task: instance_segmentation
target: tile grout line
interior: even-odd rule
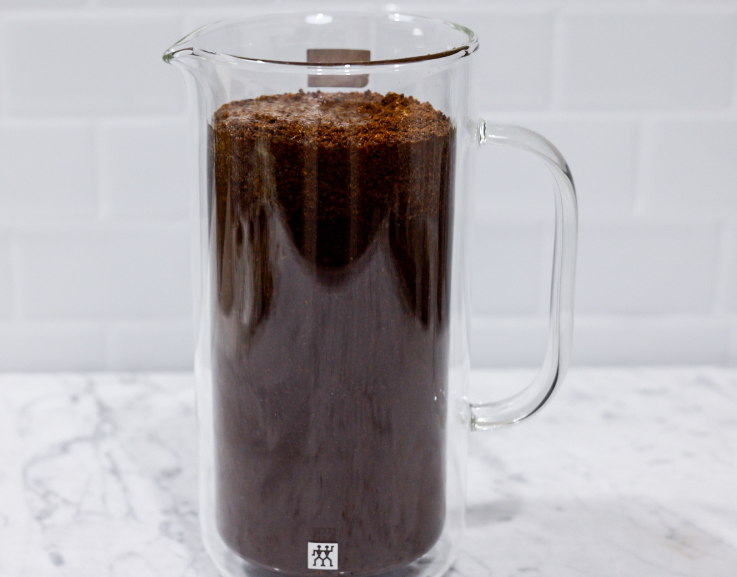
[[[100,329],[103,334],[104,342],[104,350],[103,361],[105,370],[112,371],[113,370],[113,330],[111,321],[100,323]]]
[[[733,49],[732,84],[731,87],[732,93],[732,97],[730,111],[733,113],[737,113],[737,23],[735,21],[733,36],[734,36],[733,40],[734,44]],[[735,20],[737,21],[737,12],[735,12]]]
[[[0,119],[5,119],[10,118],[8,100],[8,89],[9,85],[8,78],[8,64],[7,60],[10,51],[5,48],[5,42],[3,39],[7,36],[4,31],[7,25],[4,11],[0,10],[0,32],[4,32],[0,36]]]
[[[717,256],[717,276],[714,291],[714,299],[713,312],[723,317],[727,316],[730,276],[732,274],[731,265],[737,256],[735,249],[735,237],[734,222],[723,224],[720,233],[720,245],[719,252]]]
[[[728,347],[728,364],[732,366],[737,366],[737,315],[732,314],[727,317],[731,322],[731,323]]]
[[[649,120],[642,120],[637,123],[637,131],[636,148],[634,157],[634,190],[631,215],[635,219],[641,218],[647,215],[647,201],[649,194],[649,189],[652,185],[650,181],[650,174],[647,161],[652,149],[653,129],[653,123]]]
[[[0,13],[6,18],[19,18],[23,20],[54,20],[58,21],[80,19],[96,19],[100,18],[113,19],[123,17],[151,18],[170,17],[181,12],[181,8],[163,6],[149,7],[132,5],[128,6],[117,6],[113,5],[103,6],[96,0],[89,0],[86,4],[68,7],[38,8],[34,7],[26,8],[10,8],[0,9]]]
[[[17,231],[13,231],[9,236],[10,267],[11,301],[12,312],[10,320],[12,325],[19,327],[24,326],[21,302],[20,296],[22,292],[21,288],[20,273],[20,251],[18,235]]]
[[[100,144],[100,120],[96,119],[91,122],[92,131],[93,161],[93,185],[95,194],[96,208],[94,219],[95,223],[101,223],[105,221],[104,206],[103,200],[101,158],[102,156]]]
[[[551,224],[547,222],[538,224],[540,231],[540,239],[543,244],[541,266],[538,272],[538,288],[539,297],[537,311],[538,315],[544,315],[549,324],[551,301],[553,276],[552,276],[554,253],[555,248],[561,249],[558,247],[554,247],[555,239],[555,218]],[[578,238],[577,240],[576,252],[578,249]]]
[[[562,108],[562,104],[564,56],[564,45],[566,28],[565,21],[565,14],[560,8],[553,11],[553,26],[551,44],[550,83],[550,91],[548,105],[548,111],[559,112]]]
[[[732,257],[732,232],[729,225],[725,223],[720,226],[719,235],[719,248],[717,249],[716,268],[716,278],[714,284],[713,302],[711,308],[711,313],[726,317],[727,300],[729,291],[729,267]]]
[[[643,129],[641,121],[634,121],[634,144],[631,152],[632,168],[632,180],[631,185],[633,188],[632,195],[627,212],[633,220],[636,216],[639,210],[644,210],[644,201],[642,202],[643,206],[639,207],[643,186],[642,186],[644,167],[642,148],[643,144]]]
[[[671,1],[667,2],[660,2],[652,0],[648,2],[636,3],[632,1],[624,2],[611,2],[606,4],[598,3],[594,5],[584,2],[566,2],[566,7],[578,14],[596,14],[604,16],[630,14],[635,16],[658,15],[720,15],[734,13],[734,7],[724,2],[694,1],[680,3]]]
[[[36,125],[45,127],[72,123],[85,124],[96,121],[102,121],[116,123],[137,124],[151,126],[181,122],[186,121],[186,110],[177,114],[165,113],[145,113],[135,112],[130,114],[112,113],[113,114],[103,113],[88,115],[83,115],[76,113],[59,112],[37,115],[33,115],[22,113],[8,116],[4,119],[0,118],[0,120],[8,124],[31,125]]]
[[[620,122],[636,122],[646,120],[662,122],[675,122],[692,120],[709,121],[737,121],[737,110],[732,110],[728,108],[709,110],[692,110],[684,109],[680,110],[634,109],[607,109],[603,110],[591,109],[572,109],[562,108],[557,110],[494,109],[495,116],[501,119],[512,117],[525,119],[525,121],[537,121],[546,120],[571,121]]]
[[[729,320],[731,325],[728,355],[728,363],[733,366],[737,366],[737,304],[732,304],[732,309],[729,313],[730,305],[728,298],[730,294],[730,283],[737,279],[737,247],[737,215],[733,215],[725,227],[726,245],[726,249],[723,255],[724,260],[721,264],[724,269],[724,273],[725,277],[723,286],[724,294],[724,311],[721,317]],[[735,101],[737,104],[737,93]]]
[[[81,236],[103,232],[114,234],[126,233],[147,234],[153,232],[162,232],[168,234],[175,234],[188,233],[191,225],[187,219],[177,220],[150,219],[144,220],[110,220],[105,222],[87,219],[82,220],[56,223],[51,220],[39,221],[26,221],[19,224],[17,223],[0,222],[0,230],[4,230],[11,239],[15,235],[36,235],[40,234],[57,235],[69,235],[77,234]]]

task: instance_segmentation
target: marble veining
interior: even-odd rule
[[[216,576],[199,542],[196,506],[196,442],[192,376],[186,375],[146,376],[5,376],[0,379],[3,473],[0,479],[0,510],[4,520],[0,529],[0,575],[41,577],[46,575],[93,576]]]
[[[735,577],[737,567],[737,371],[713,368],[669,369],[574,369],[550,406],[530,421],[509,429],[471,434],[466,538],[463,551],[450,574],[454,577],[690,576]],[[200,544],[196,502],[196,423],[192,375],[183,374],[135,375],[0,375],[0,576],[147,577],[213,577],[217,575]],[[473,394],[483,399],[528,375],[521,371],[476,371],[473,380]]]

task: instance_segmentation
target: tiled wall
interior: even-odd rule
[[[192,172],[180,151],[187,135],[185,86],[178,72],[159,58],[168,45],[201,23],[244,12],[365,6],[440,16],[469,25],[481,35],[475,92],[483,115],[490,120],[526,125],[551,138],[567,156],[578,186],[581,218],[574,362],[580,364],[737,363],[737,0],[555,0],[360,2],[155,0],[0,0],[0,370],[98,370],[181,369],[191,367],[191,307],[187,176]],[[542,359],[548,298],[552,200],[545,168],[520,153],[491,149],[480,152],[477,211],[472,248],[474,362],[478,365],[534,365]]]

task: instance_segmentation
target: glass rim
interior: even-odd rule
[[[478,49],[478,38],[475,32],[465,26],[449,21],[431,17],[387,11],[366,12],[358,11],[331,11],[329,15],[370,18],[387,17],[395,21],[419,20],[452,28],[466,35],[466,41],[445,50],[415,56],[391,59],[364,61],[345,61],[334,63],[326,63],[267,59],[240,55],[197,47],[193,40],[205,33],[214,29],[239,23],[255,22],[262,18],[291,16],[322,17],[327,14],[311,11],[297,11],[291,12],[265,14],[223,19],[201,26],[182,38],[165,51],[163,58],[166,62],[170,62],[180,56],[189,54],[217,61],[250,63],[260,65],[270,65],[280,67],[295,67],[307,69],[324,69],[349,68],[357,72],[364,68],[368,69],[386,66],[398,67],[404,65],[460,59],[470,55]]]

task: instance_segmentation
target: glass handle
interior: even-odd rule
[[[488,124],[482,120],[478,125],[478,139],[479,143],[513,147],[531,152],[543,161],[552,174],[554,182],[555,206],[555,228],[548,338],[546,354],[541,368],[530,384],[520,392],[500,401],[484,403],[470,403],[472,430],[485,430],[516,423],[534,414],[545,404],[564,377],[570,359],[573,322],[573,302],[577,233],[577,203],[574,183],[566,161],[553,144],[539,134],[520,127]]]

